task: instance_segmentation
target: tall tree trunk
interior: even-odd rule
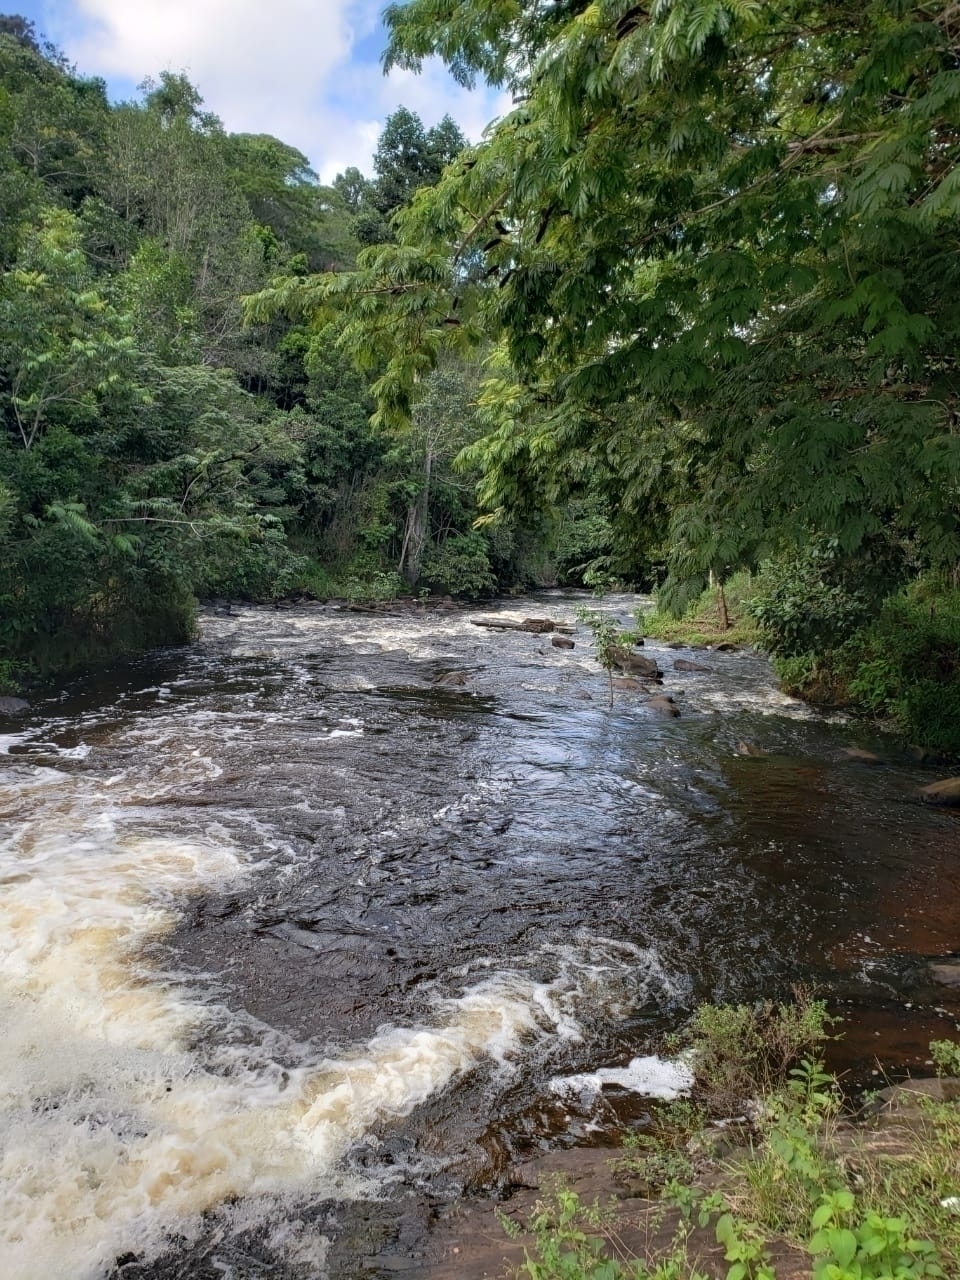
[[[718,581],[718,596],[717,600],[719,625],[722,632],[730,629],[730,622],[723,581]]]
[[[420,492],[408,508],[406,524],[398,569],[410,586],[414,587],[419,579],[428,532],[430,486],[432,469],[433,453],[429,447],[425,453],[424,474],[424,482]]]

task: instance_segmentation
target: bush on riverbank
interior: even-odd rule
[[[821,705],[842,705],[870,717],[914,744],[953,755],[960,754],[960,591],[920,582],[887,598],[873,618],[832,649],[785,654],[773,649],[776,668],[787,691]]]
[[[648,1247],[631,1254],[622,1245],[623,1213],[584,1203],[565,1186],[539,1205],[530,1225],[535,1242],[518,1274],[537,1280],[789,1280],[802,1275],[819,1280],[916,1280],[960,1275],[960,1106],[915,1093],[896,1111],[863,1126],[841,1119],[838,1083],[812,1058],[805,1058],[755,1097],[749,1128],[740,1146],[729,1151],[735,1127],[703,1126],[691,1134],[692,1105],[685,1101],[662,1108],[655,1130],[634,1141],[626,1158],[644,1187],[661,1188],[660,1198],[643,1203],[640,1226]],[[735,1028],[746,1026],[751,1036],[773,1026],[767,1062],[777,1062],[782,1027],[807,1028],[802,1038],[811,1049],[827,1025],[817,1004],[800,1000],[793,1015],[778,1009],[774,1023],[748,1009],[701,1010],[694,1025],[693,1066],[712,1063],[708,1077],[699,1076],[697,1089],[710,1093],[709,1075],[724,1061],[723,1077],[737,1073]]]

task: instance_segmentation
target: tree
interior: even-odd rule
[[[339,189],[321,187],[306,157],[296,149],[269,135],[231,134],[224,141],[227,175],[244,197],[254,220],[271,229],[279,241],[292,254],[303,254],[312,270],[348,267],[354,265],[355,245],[349,243],[350,212]]]
[[[486,501],[494,509],[565,490],[570,472],[620,485],[619,528],[624,539],[662,541],[677,594],[777,550],[825,535],[853,555],[884,538],[907,564],[954,564],[960,554],[956,502],[960,472],[957,286],[960,282],[960,32],[952,4],[878,0],[871,4],[688,0],[646,8],[621,0],[551,5],[414,0],[386,11],[392,38],[386,62],[409,66],[439,54],[465,83],[477,75],[512,87],[518,106],[394,219],[398,244],[371,248],[352,277],[278,287],[272,301],[307,309],[346,306],[345,340],[359,359],[385,368],[374,389],[382,423],[408,420],[420,381],[446,350],[501,340],[516,380],[504,379],[507,420],[486,447]]]
[[[37,182],[42,184],[47,199],[63,198],[75,208],[92,189],[102,150],[108,110],[104,81],[76,76],[56,49],[47,44],[41,53],[36,42],[17,29],[21,19],[6,19],[9,31],[0,30],[0,102],[5,103],[9,121],[7,140],[11,158]]]
[[[0,14],[0,36],[8,36],[15,40],[36,55],[42,55],[42,49],[37,36],[34,22],[19,15]]]
[[[448,358],[424,382],[421,395],[414,408],[411,427],[399,446],[405,455],[403,469],[407,502],[398,568],[410,586],[417,586],[431,542],[431,515],[436,519],[438,539],[441,545],[455,528],[456,511],[444,511],[437,498],[456,485],[449,464],[463,446],[477,434],[475,411],[477,368]]]
[[[409,201],[415,191],[436,182],[445,166],[466,146],[466,140],[449,115],[437,126],[427,131],[418,115],[401,106],[387,118],[374,157],[374,169],[377,176],[373,193],[373,204],[383,215],[388,216]]]
[[[116,390],[131,352],[131,340],[114,308],[96,287],[80,246],[77,220],[63,210],[48,211],[38,232],[29,238],[18,266],[0,277],[0,413],[7,429],[25,450],[31,450],[51,423],[63,423],[78,431],[98,417],[100,397],[110,388]]]

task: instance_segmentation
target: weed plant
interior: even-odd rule
[[[730,1115],[757,1100],[771,1096],[789,1080],[789,1072],[804,1060],[817,1055],[830,1035],[833,1022],[824,1002],[813,998],[808,989],[796,987],[793,1002],[776,1004],[767,1000],[753,1005],[724,1006],[700,1005],[687,1029],[671,1041],[672,1051],[686,1050],[697,1081],[697,1096],[711,1115]]]

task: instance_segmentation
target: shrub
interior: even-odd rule
[[[838,665],[848,673],[848,689],[855,703],[869,714],[886,721],[916,744],[960,754],[960,591],[952,590],[934,593],[922,582],[886,600],[876,620],[849,640],[838,657]]]
[[[831,1018],[823,1001],[813,999],[805,989],[797,987],[793,1003],[775,1004],[767,1000],[751,1006],[700,1005],[685,1035],[699,1092],[710,1111],[726,1114],[747,1102],[770,1094],[787,1084],[791,1073],[803,1060],[816,1055],[830,1035]]]
[[[745,607],[758,624],[765,647],[778,657],[793,658],[811,653],[822,654],[838,646],[868,620],[875,607],[875,596],[860,582],[849,564],[840,558],[835,548],[822,541],[813,544],[795,557],[766,564],[758,581],[755,596]]]
[[[281,524],[266,521],[245,535],[231,529],[219,533],[205,542],[194,588],[201,597],[221,596],[235,599],[274,600],[285,595],[296,586],[304,571],[305,560],[291,552]]]
[[[431,588],[473,598],[494,592],[497,584],[489,562],[487,542],[477,530],[466,533],[449,537],[440,545],[432,545],[425,551],[421,568],[421,581]]]

